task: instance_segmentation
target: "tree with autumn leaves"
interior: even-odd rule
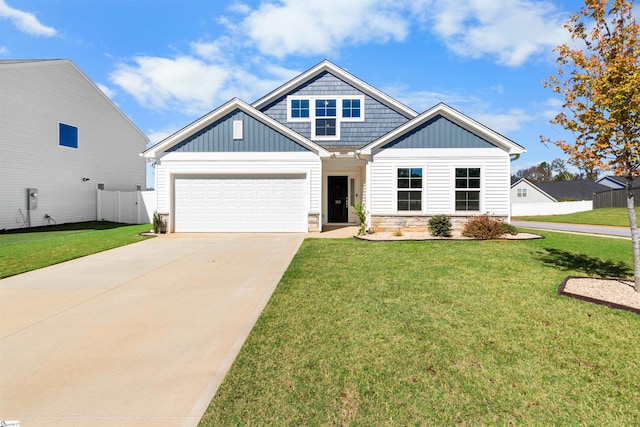
[[[565,25],[572,38],[572,46],[565,44],[557,47],[559,69],[557,74],[546,78],[543,84],[564,97],[563,111],[551,121],[574,133],[575,141],[551,141],[569,155],[570,161],[590,169],[612,170],[615,175],[625,177],[627,184],[627,203],[631,229],[635,276],[635,290],[640,293],[640,249],[638,225],[634,207],[634,196],[631,188],[633,179],[640,176],[640,27],[633,17],[633,2],[621,0],[585,0],[585,6],[570,18]],[[551,140],[543,137],[543,143]]]

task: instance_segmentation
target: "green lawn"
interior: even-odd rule
[[[105,222],[86,222],[74,224],[65,224],[57,226],[34,228],[30,230],[13,230],[9,232],[0,233],[0,278],[2,278],[32,270],[132,243],[148,238],[139,234],[150,230],[150,224],[136,225],[128,225]]]
[[[539,216],[523,217],[513,217],[513,220],[549,222],[597,225],[603,225],[629,227],[629,220],[627,208],[604,208],[587,211],[562,215]],[[640,220],[640,208],[635,208],[637,218]]]
[[[632,276],[631,241],[551,233],[544,233],[547,239],[532,241],[483,241],[365,242],[352,239],[306,239],[292,262],[200,423],[205,426],[258,425],[342,425],[365,426],[430,425],[633,425],[640,417],[640,316],[556,295],[557,286],[568,275]]]

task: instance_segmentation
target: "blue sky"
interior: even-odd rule
[[[556,71],[554,47],[570,40],[561,25],[584,4],[580,1],[486,0],[283,0],[242,1],[158,0],[0,0],[0,59],[69,58],[93,80],[154,143],[236,96],[250,103],[326,58],[421,113],[439,102],[446,103],[524,146],[529,151],[512,164],[512,172],[553,158],[568,158],[558,148],[541,144],[539,135],[565,140],[572,136],[549,122],[563,102],[540,82]]]

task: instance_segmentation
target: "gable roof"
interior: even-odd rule
[[[83,72],[69,59],[32,59],[28,60],[22,59],[17,59],[15,60],[0,60],[0,67],[35,67],[45,65],[49,65],[68,66],[82,78],[96,93],[99,96],[106,101],[117,114],[127,123],[147,142],[149,142],[149,138],[131,121],[109,97]]]
[[[218,108],[210,112],[141,153],[146,158],[155,158],[163,152],[180,143],[190,136],[202,130],[217,120],[238,109],[264,124],[303,146],[318,154],[321,157],[329,157],[330,153],[325,149],[268,116],[237,98],[234,98]]]
[[[551,200],[553,202],[557,202],[557,200],[552,196],[541,189],[537,186],[526,179],[524,178],[520,178],[520,179],[513,183],[511,186],[512,189],[520,184],[523,184],[531,189],[540,193]]]
[[[626,178],[618,176],[609,175],[601,178],[595,181],[596,182],[605,186],[616,189],[622,189],[626,188]],[[632,183],[632,188],[640,187],[640,178],[636,178]]]
[[[537,185],[542,190],[551,195],[557,200],[565,199],[586,200],[593,200],[593,194],[597,192],[609,190],[610,188],[590,180],[574,180],[570,181],[556,181],[542,182]]]
[[[370,155],[374,149],[380,148],[410,132],[437,116],[440,115],[472,133],[504,150],[509,154],[518,155],[527,151],[522,146],[494,131],[447,105],[443,103],[440,103],[399,127],[369,144],[361,149],[361,154]]]
[[[327,60],[325,60],[281,86],[253,103],[253,107],[260,110],[274,102],[323,73],[327,72],[349,84],[369,96],[380,102],[409,119],[416,117],[418,113],[405,105],[370,85]]]

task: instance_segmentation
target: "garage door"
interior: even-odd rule
[[[238,177],[196,177],[175,179],[175,232],[307,232],[306,180],[304,175],[268,176],[252,176]]]

